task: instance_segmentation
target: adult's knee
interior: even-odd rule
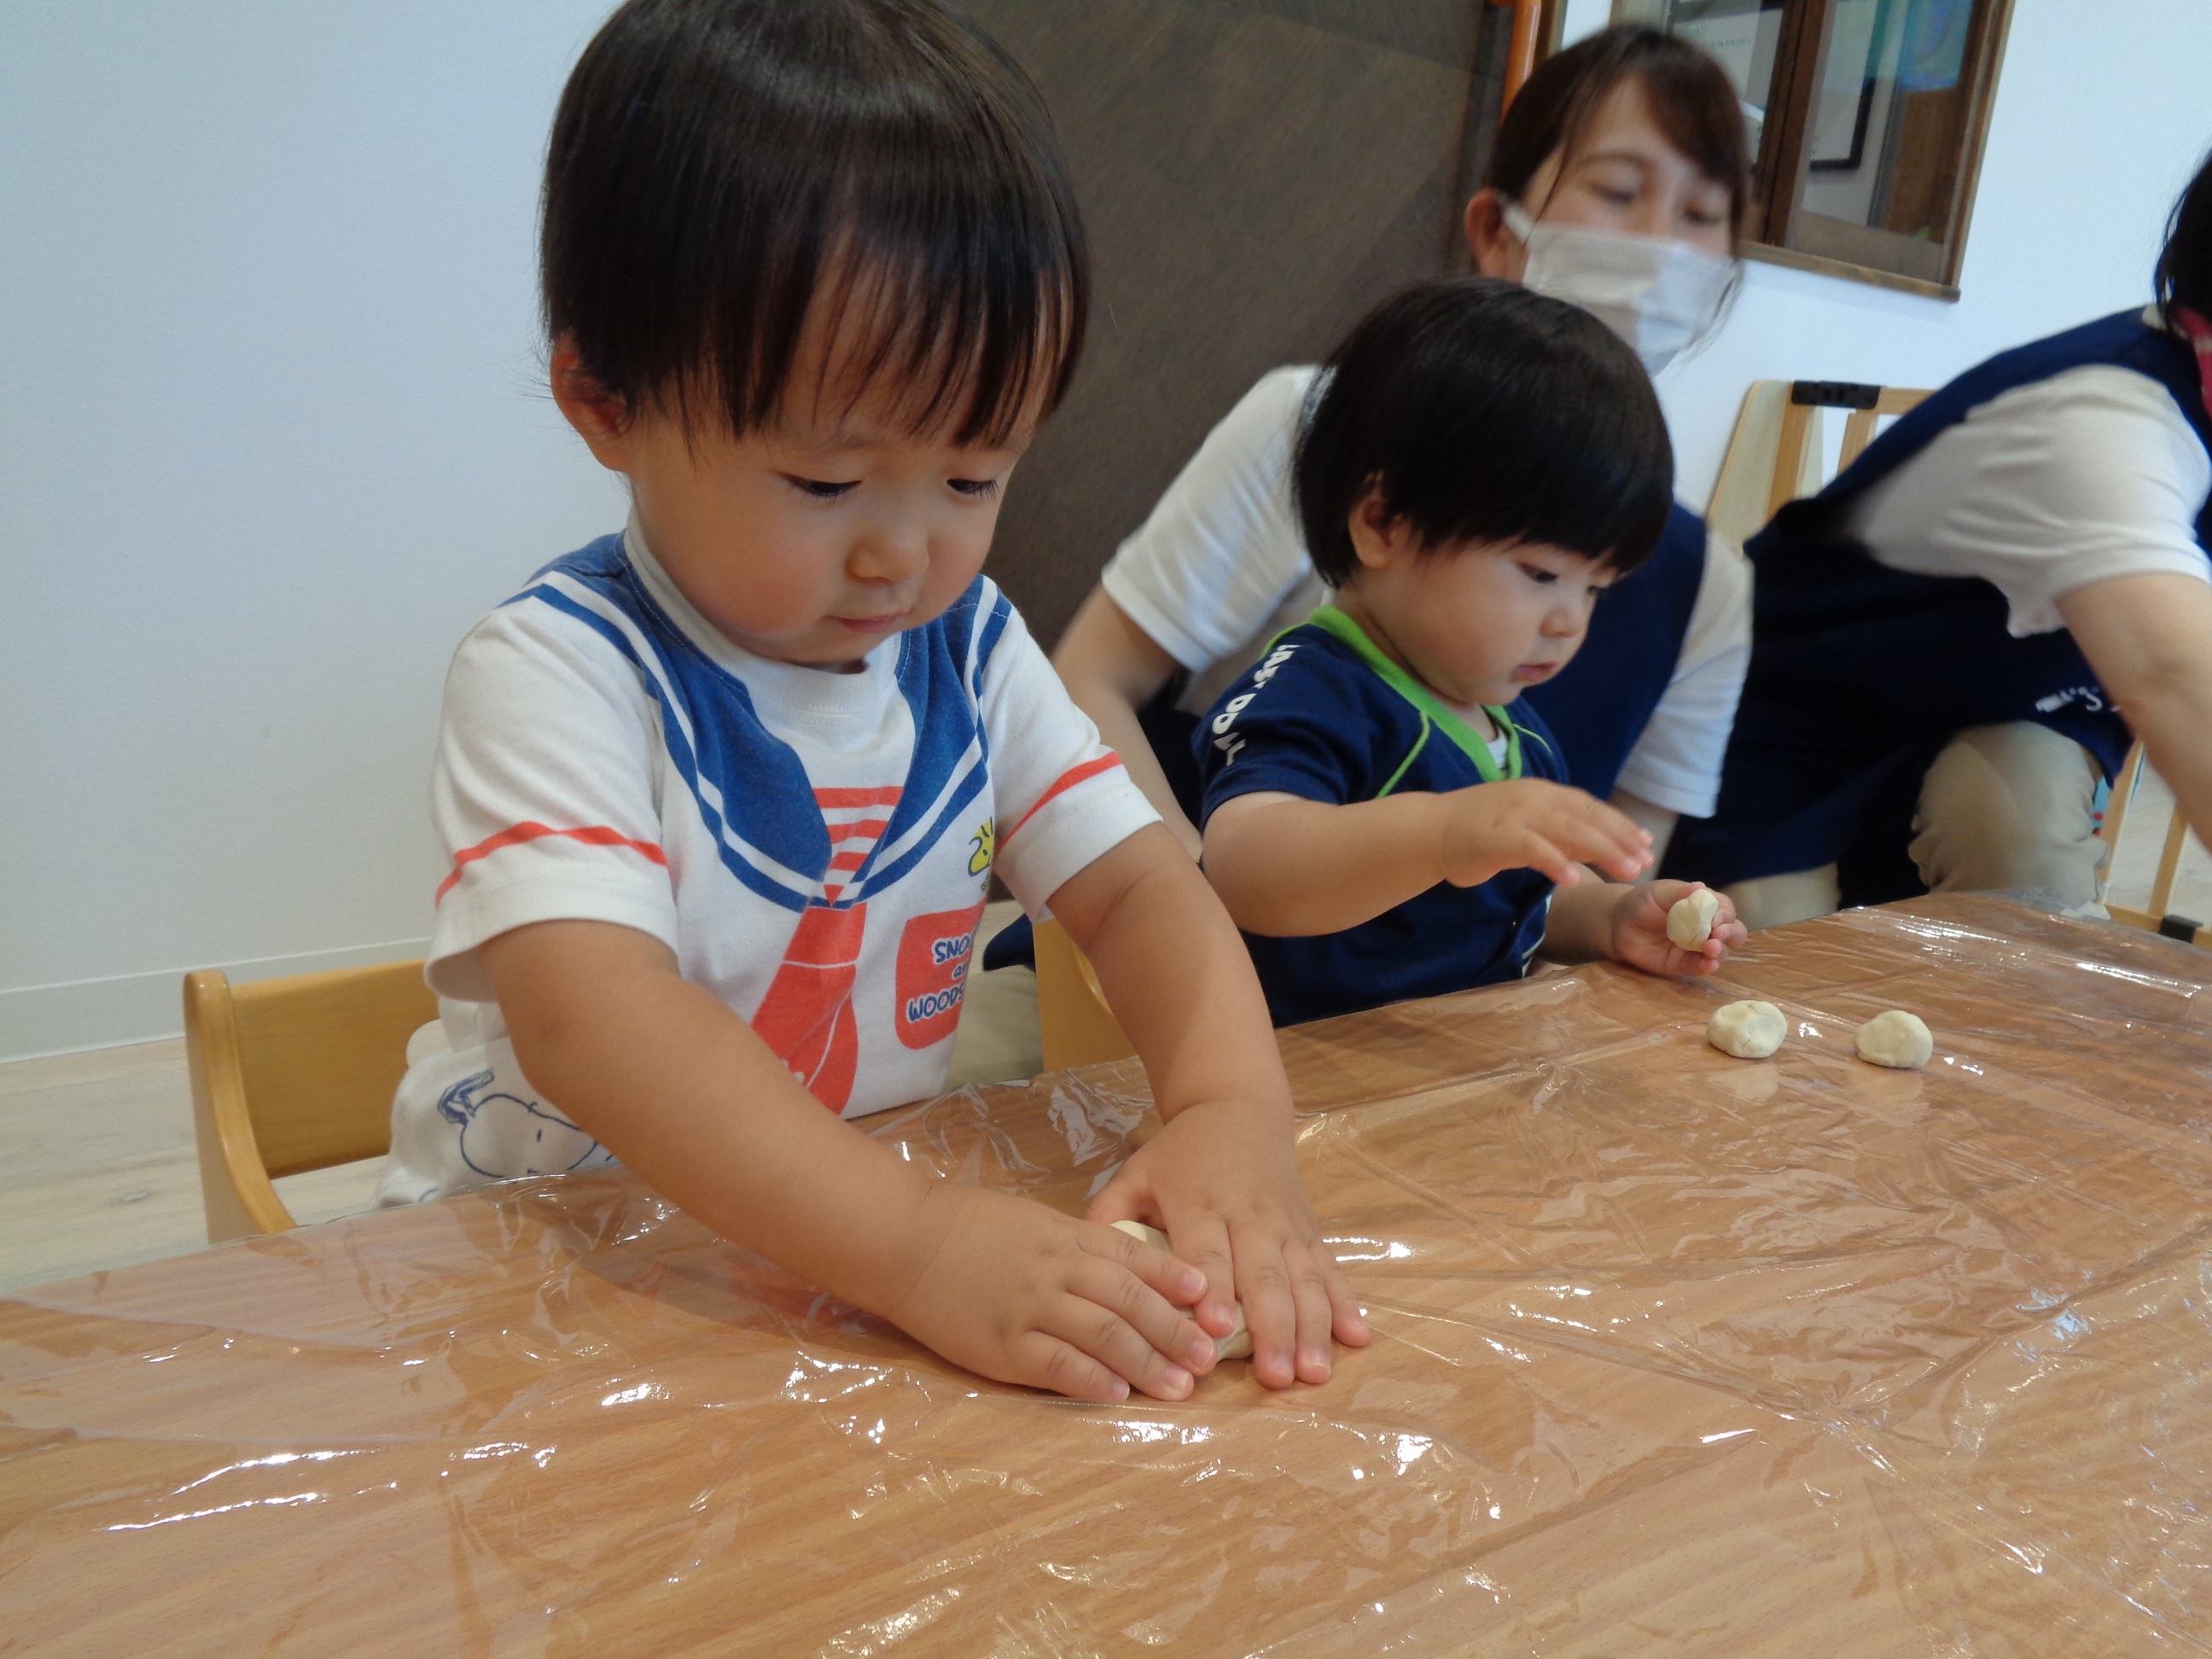
[[[2100,771],[2087,750],[2071,739],[2037,723],[2016,722],[1963,730],[1941,752],[1923,781],[1910,851],[1925,884],[1936,890],[2033,890],[2049,894],[2069,904],[2084,904],[2095,897],[2095,876],[2102,852],[2091,815]]]

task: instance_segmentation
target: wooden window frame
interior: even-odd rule
[[[1809,210],[1802,199],[1812,171],[1810,136],[1817,89],[1823,86],[1837,9],[1835,0],[1783,0],[1783,17],[1741,251],[1750,258],[1954,301],[2014,0],[1973,0],[1959,83],[1965,109],[1948,140],[1950,186],[1940,216],[1947,233],[1942,240],[1914,238],[1877,227],[1856,224]],[[1639,21],[1655,15],[1650,0],[1614,0],[1615,21]]]

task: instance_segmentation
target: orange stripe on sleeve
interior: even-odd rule
[[[1120,767],[1121,763],[1118,755],[1109,752],[1071,769],[1051,784],[1012,828],[998,836],[997,846],[1002,848],[1048,803],[1066,790],[1094,776]]]
[[[437,888],[433,903],[441,902],[459,879],[466,866],[501,848],[546,837],[566,837],[592,845],[628,848],[641,854],[651,862],[665,868],[668,861],[661,847],[627,837],[608,826],[557,829],[536,822],[524,822],[508,828],[454,855],[453,870]]]

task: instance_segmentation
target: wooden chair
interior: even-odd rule
[[[391,1104],[411,1032],[437,1015],[419,960],[232,985],[220,969],[187,973],[183,989],[185,1031],[204,1203],[210,1243],[283,1231],[297,1224],[271,1185],[272,1178],[376,1157],[389,1151]]]
[[[1036,924],[1034,930],[1040,1032],[1043,1067],[1050,1072],[1127,1057],[1136,1051],[1107,1004],[1094,969],[1059,923],[1048,920]]]
[[[1761,380],[1749,386],[1705,514],[1709,524],[1739,545],[1762,527],[1788,501],[1815,493],[1824,483],[1824,411],[1831,407],[1850,410],[1842,437],[1838,471],[1852,464],[1875,438],[1881,417],[1906,413],[1931,394],[1924,390],[1836,382]]]
[[[2100,834],[2108,848],[2100,896],[2113,920],[2198,946],[2212,947],[2212,927],[2207,921],[2176,914],[2172,908],[2174,890],[2190,840],[2189,827],[2166,786],[2148,766],[2142,743],[2134,743],[2111,792]],[[2137,834],[2159,834],[2160,848],[2144,903],[2134,905],[2118,901],[2112,889],[2120,860],[2123,834],[2131,828]],[[2166,816],[2162,832],[2134,809],[2139,795],[2150,797],[2147,810],[2163,810]]]

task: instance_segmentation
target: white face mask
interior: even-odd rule
[[[1595,314],[1634,349],[1649,374],[1655,374],[1711,329],[1735,282],[1738,264],[1677,240],[1532,220],[1520,204],[1504,199],[1500,207],[1506,225],[1528,249],[1523,284],[1534,291],[1570,302]]]

